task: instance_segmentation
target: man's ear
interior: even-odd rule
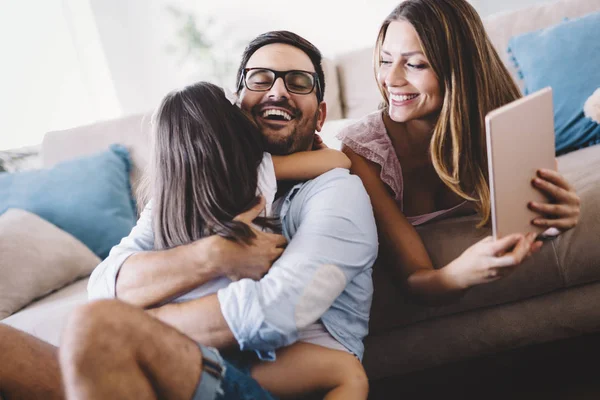
[[[318,105],[317,116],[317,121],[316,128],[317,132],[320,132],[326,119],[327,111],[327,106],[325,101],[323,101]]]

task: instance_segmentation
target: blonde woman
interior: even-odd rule
[[[531,252],[537,251],[541,245],[533,235],[514,234],[495,241],[488,237],[470,247],[458,258],[440,269],[434,269],[430,258],[414,226],[442,218],[477,212],[481,217],[479,226],[487,225],[490,218],[490,198],[488,181],[484,118],[488,112],[520,97],[520,93],[486,35],[481,19],[470,4],[463,0],[407,0],[398,5],[382,24],[374,53],[376,78],[383,97],[384,107],[341,132],[343,150],[352,162],[351,171],[361,178],[371,198],[382,244],[394,260],[397,271],[411,294],[426,301],[442,302],[453,299],[467,288],[501,279],[512,270]],[[534,186],[554,200],[554,205],[530,203],[529,207],[545,216],[532,221],[533,225],[566,230],[576,225],[579,213],[579,198],[561,175],[550,170],[540,170],[533,181]]]

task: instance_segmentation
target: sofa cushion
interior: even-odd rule
[[[580,18],[568,21],[540,30],[513,37],[509,43],[509,50],[523,80],[525,87],[524,94],[529,94],[548,86],[553,88],[554,115],[556,138],[556,150],[559,154],[600,142],[600,124],[584,115],[583,110],[585,102],[600,85],[600,11]]]
[[[559,236],[556,242],[558,262],[564,276],[566,286],[574,286],[600,280],[600,159],[600,144],[568,154],[558,158],[559,168],[566,178],[575,189],[581,200],[581,211],[579,225]]]
[[[371,332],[378,333],[437,317],[452,315],[467,311],[521,300],[545,294],[555,290],[600,280],[600,205],[597,200],[600,196],[600,146],[593,146],[558,158],[559,169],[574,187],[582,200],[582,214],[577,226],[544,245],[541,251],[525,261],[508,277],[489,284],[472,287],[457,303],[435,307],[416,304],[405,297],[393,277],[391,264],[382,254],[376,263],[373,276],[375,289],[371,318]],[[443,220],[417,227],[436,269],[445,266],[472,244],[491,233],[489,229],[476,229],[477,216],[469,216]]]
[[[52,167],[59,163],[78,157],[91,155],[103,151],[114,143],[118,143],[126,147],[130,155],[132,166],[130,175],[132,187],[132,192],[135,197],[140,179],[147,166],[149,155],[149,151],[151,123],[151,113],[132,115],[116,119],[108,120],[89,125],[81,126],[66,130],[48,132],[44,137],[42,144],[42,158],[43,166],[47,168]]]
[[[0,214],[9,208],[25,209],[38,215],[74,236],[86,245],[101,258],[105,258],[112,247],[129,234],[137,219],[129,181],[130,163],[128,152],[123,146],[113,145],[110,149],[100,153],[63,162],[49,169],[0,174]]]
[[[0,216],[0,319],[5,318],[30,303],[35,299],[41,297],[70,283],[79,278],[88,276],[101,260],[77,239],[36,215],[23,210],[15,209],[10,209]]]
[[[373,63],[373,48],[370,47],[340,55],[336,60],[338,67],[339,80],[342,99],[342,109],[344,118],[361,118],[370,113],[377,110],[379,105],[382,101],[382,97],[380,93],[374,76]]]
[[[87,294],[87,286],[88,278],[83,278],[55,292],[50,294],[39,300],[32,303],[23,309],[0,322],[30,334],[55,346],[59,346],[62,332],[68,318],[72,310],[78,306],[84,304],[88,301]]]
[[[518,73],[513,64],[507,51],[509,40],[514,36],[541,29],[560,23],[566,18],[571,19],[579,17],[596,11],[600,11],[600,2],[587,0],[559,0],[546,4],[539,4],[502,13],[496,13],[488,17],[483,20],[487,33],[504,63],[513,77],[515,81],[520,87],[523,92],[524,88],[523,83],[518,77]]]

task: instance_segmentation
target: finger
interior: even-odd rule
[[[320,135],[319,135],[315,133],[314,136],[314,141],[319,144],[323,142],[323,141]]]
[[[556,185],[546,180],[539,178],[533,178],[533,186],[546,195],[556,200],[557,202],[569,204],[579,204],[579,198],[574,191]]]
[[[535,202],[530,202],[527,207],[531,210],[547,216],[565,217],[569,217],[577,215],[579,211],[577,207],[571,205],[559,204],[550,204]]]
[[[495,267],[505,267],[514,266],[520,263],[526,256],[529,252],[532,244],[535,239],[535,234],[529,234],[525,237],[521,236],[521,237],[512,251],[500,257],[495,257],[492,265]]]
[[[505,252],[515,245],[519,240],[523,238],[523,234],[511,234],[490,243],[490,255],[496,255],[501,252]]]
[[[530,254],[534,254],[538,253],[541,249],[544,243],[543,241],[535,241],[532,245],[530,249]]]
[[[572,190],[572,188],[568,181],[558,172],[553,170],[547,169],[539,169],[536,174],[541,178],[567,190]]]
[[[558,229],[561,231],[569,230],[570,229],[577,225],[578,221],[577,217],[569,217],[571,218],[553,219],[535,218],[532,222],[532,224],[539,227],[554,228]]]
[[[286,246],[288,242],[287,242],[286,238],[282,235],[277,235],[273,234],[274,238],[272,239],[274,242],[277,248],[282,248]]]
[[[270,259],[272,262],[276,260],[283,254],[284,250],[283,248],[276,248],[272,251]]]
[[[257,205],[235,217],[233,220],[248,223],[246,224],[251,224],[253,220],[259,216],[263,211],[266,205],[266,201],[264,197],[260,195],[260,199]]]

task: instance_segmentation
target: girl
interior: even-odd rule
[[[295,153],[287,156],[274,156],[264,152],[263,137],[258,129],[244,113],[228,99],[222,89],[210,83],[201,82],[168,94],[157,110],[154,123],[154,151],[150,175],[155,243],[157,250],[183,245],[203,237],[216,234],[237,242],[248,242],[255,236],[248,225],[235,220],[235,216],[256,205],[259,194],[266,199],[266,213],[254,223],[263,229],[276,228],[271,209],[277,188],[277,180],[308,180],[337,167],[350,168],[350,161],[344,154],[320,144],[318,150]],[[359,361],[338,342],[318,322],[299,333],[300,342],[277,352],[277,361],[256,363],[251,366],[251,374],[263,387],[279,397],[297,396],[315,391],[328,391],[326,399],[366,399],[368,391],[366,376]],[[215,292],[232,281],[222,276],[173,300],[179,302],[195,299]]]
[[[414,226],[437,219],[478,212],[481,217],[480,227],[490,220],[490,201],[484,121],[486,113],[520,97],[520,93],[493,47],[474,8],[466,0],[407,0],[398,5],[382,24],[374,53],[376,78],[383,97],[383,108],[340,132],[344,151],[352,162],[351,172],[361,177],[372,201],[381,239],[401,280],[412,294],[424,301],[437,303],[454,300],[470,287],[494,281],[508,274],[530,251],[537,251],[541,245],[533,235],[510,235],[495,242],[487,238],[467,249],[460,257],[441,269],[434,269],[430,258]],[[561,175],[551,170],[540,170],[532,183],[555,202],[550,205],[531,203],[529,207],[545,216],[532,221],[534,225],[565,230],[576,225],[579,212],[579,198]]]

